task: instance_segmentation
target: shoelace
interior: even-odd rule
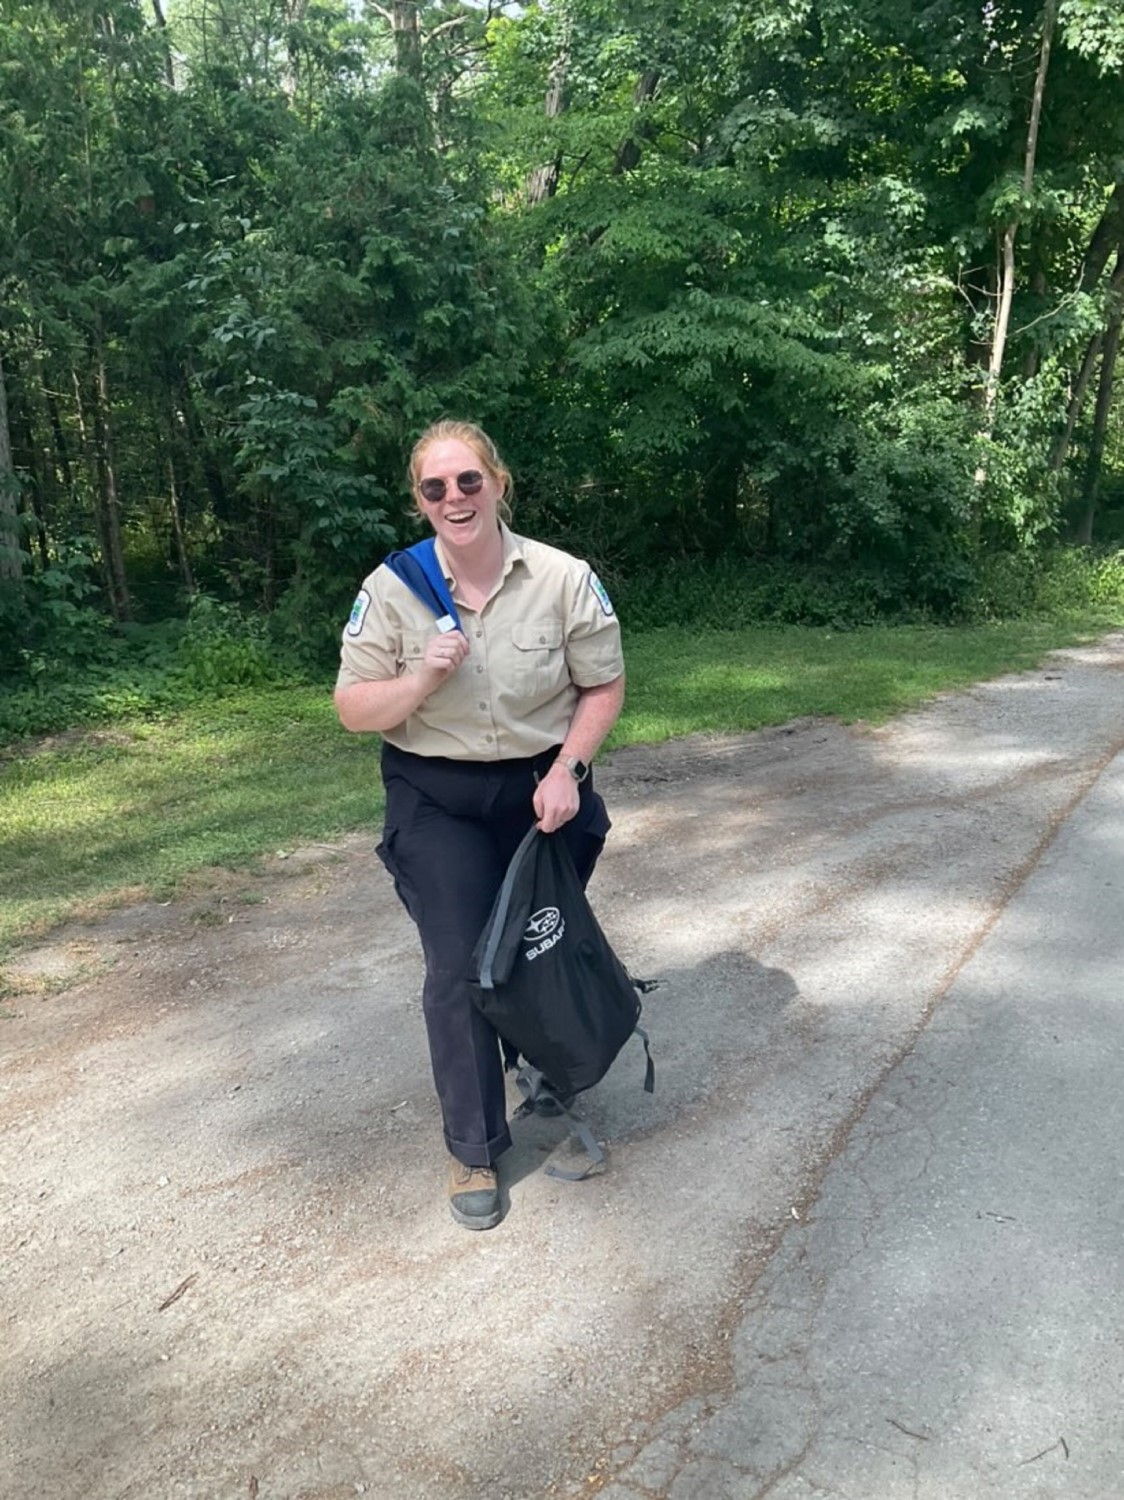
[[[490,1186],[495,1180],[496,1176],[495,1169],[488,1167],[470,1167],[462,1163],[454,1175],[458,1184],[468,1185],[475,1176],[485,1176]]]

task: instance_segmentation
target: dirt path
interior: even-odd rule
[[[616,826],[591,892],[604,924],[631,968],[663,980],[645,1007],[660,1070],[655,1098],[642,1094],[642,1052],[628,1050],[585,1108],[612,1155],[608,1174],[574,1186],[542,1175],[548,1154],[567,1150],[552,1122],[523,1123],[505,1166],[510,1211],[497,1231],[473,1236],[453,1225],[442,1203],[443,1160],[418,1005],[420,970],[413,934],[366,840],[293,852],[259,877],[230,877],[172,906],[130,908],[94,926],[69,929],[22,961],[28,987],[0,1020],[0,1492],[7,1500],[338,1499],[347,1496],[498,1500],[595,1494],[674,1410],[677,1423],[719,1399],[730,1378],[728,1332],[787,1227],[800,1220],[877,1083],[911,1045],[949,984],[1103,765],[1124,745],[1124,635],[1052,657],[1041,669],[944,698],[876,733],[810,721],[757,735],[619,752],[599,774]]]

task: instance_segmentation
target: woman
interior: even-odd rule
[[[440,632],[433,614],[388,567],[380,566],[366,579],[345,630],[335,702],[345,729],[380,732],[387,812],[379,854],[420,933],[426,966],[423,1002],[432,1066],[451,1161],[448,1192],[453,1218],[470,1229],[490,1229],[501,1218],[496,1161],[510,1144],[500,1040],[472,1003],[467,976],[472,952],[512,855],[532,823],[566,839],[584,884],[592,873],[610,823],[587,768],[622,710],[624,675],[619,626],[607,595],[588,565],[553,547],[513,534],[504,523],[512,479],[489,436],[473,424],[443,420],[425,431],[412,452],[409,473],[415,503],[435,534],[437,555],[459,613],[461,628]]]

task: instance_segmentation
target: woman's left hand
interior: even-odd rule
[[[541,831],[548,834],[555,831],[573,818],[578,811],[580,803],[579,788],[569,771],[564,767],[555,763],[537,785],[533,798],[533,806]]]

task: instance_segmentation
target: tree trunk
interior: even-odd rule
[[[1036,376],[1040,368],[1041,358],[1041,350],[1033,345],[1027,349],[1023,364],[1023,379],[1028,382]],[[1034,271],[1031,280],[1031,289],[1034,295],[1039,298],[1044,298],[1048,289],[1047,276],[1043,269],[1039,268]]]
[[[22,563],[18,517],[18,488],[13,464],[8,416],[6,384],[2,359],[0,354],[0,584],[19,590],[22,586]]]
[[[69,449],[55,393],[44,384],[44,391],[51,431],[56,472],[61,478],[63,486],[69,496],[75,495],[75,485],[69,453]]]
[[[31,553],[32,536],[42,565],[46,567],[49,562],[49,548],[44,516],[44,500],[54,486],[49,443],[38,444],[34,414],[29,408],[30,380],[26,374],[21,378],[14,376],[10,364],[4,376],[7,398],[9,434],[13,471],[27,475],[17,498],[17,508],[22,514],[23,552]]]
[[[112,421],[104,356],[99,349],[97,363],[97,382],[94,408],[100,496],[105,522],[105,533],[109,548],[108,563],[112,592],[112,606],[115,620],[128,620],[131,616],[131,605],[126,576],[113,445]]]
[[[81,376],[76,369],[71,369],[75,406],[75,417],[85,472],[92,476],[96,471],[94,448],[86,415],[86,403]],[[108,547],[104,536],[103,519],[100,507],[95,498],[92,502],[93,521],[99,541],[102,582],[107,600],[112,600],[112,588],[107,559]]]
[[[181,498],[181,487],[177,471],[176,459],[177,451],[184,446],[177,433],[177,413],[173,403],[169,402],[166,412],[167,467],[169,507],[174,555],[182,582],[187,593],[193,595],[198,592],[188,552],[183,521],[183,510]]]
[[[570,29],[568,22],[563,34],[560,51],[552,64],[545,101],[545,115],[548,120],[556,119],[563,112],[565,83],[569,63]],[[561,172],[562,156],[559,152],[552,162],[534,169],[528,176],[525,195],[528,206],[533,207],[554,196],[557,191]]]
[[[1092,374],[1104,345],[1105,333],[1102,329],[1092,337],[1087,347],[1078,376],[1073,388],[1068,406],[1065,426],[1052,447],[1049,465],[1050,472],[1057,474],[1062,469],[1082,410]],[[1121,246],[1109,288],[1109,318],[1111,323],[1111,311],[1124,296],[1124,236],[1122,236]]]
[[[94,453],[97,477],[98,508],[111,611],[116,621],[131,619],[131,606],[126,577],[112,439],[112,425],[104,356],[99,344],[95,350],[95,385],[92,406],[95,438]]]
[[[641,123],[636,130],[618,146],[613,167],[613,175],[619,175],[633,170],[638,166],[641,156],[641,141],[646,137],[649,128]],[[634,105],[639,108],[653,97],[658,87],[660,76],[659,70],[650,70],[645,72],[638,81],[634,91]]]
[[[304,22],[307,6],[307,0],[288,0],[286,7],[286,31],[288,38],[286,57],[286,63],[281,81],[281,89],[290,106],[294,104],[300,84],[300,52],[293,42],[294,30]]]
[[[1054,443],[1049,460],[1049,472],[1056,474],[1060,472],[1064,464],[1074,432],[1082,410],[1092,374],[1103,347],[1104,333],[1100,331],[1090,339],[1076,380],[1073,387],[1068,405],[1065,427]]]
[[[1091,237],[1083,266],[1080,287],[1083,292],[1091,292],[1098,284],[1113,251],[1124,237],[1124,181],[1118,180],[1108,203]]]
[[[422,80],[422,51],[417,0],[393,0],[392,23],[397,69],[420,84]]]
[[[166,17],[161,4],[161,0],[152,0],[152,7],[156,25],[160,32],[163,49],[165,80],[173,90],[176,85],[173,57],[168,39]]]
[[[175,384],[175,391],[179,401],[179,414],[183,432],[183,443],[192,475],[210,497],[213,515],[221,528],[225,528],[232,518],[233,506],[227,493],[224,475],[207,433],[203,428],[199,413],[195,407],[188,373],[181,372]]]
[[[984,436],[990,436],[994,426],[995,412],[1009,326],[1015,275],[1015,246],[1019,225],[1019,215],[1015,214],[1005,228],[1001,243],[1001,283],[984,396]],[[1046,80],[1057,17],[1059,0],[1046,0],[1043,15],[1039,61],[1035,82],[1025,150],[1022,188],[1024,198],[1028,198],[1033,188],[1038,135]]]
[[[1112,400],[1115,365],[1119,348],[1122,322],[1124,318],[1124,300],[1118,298],[1113,308],[1110,321],[1105,334],[1093,431],[1084,479],[1084,511],[1077,530],[1076,539],[1079,545],[1091,545],[1094,521],[1100,486],[1108,423]]]

